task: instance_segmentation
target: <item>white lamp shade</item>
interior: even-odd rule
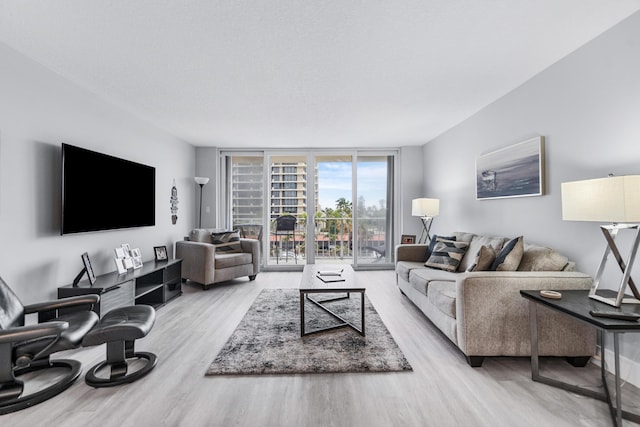
[[[640,222],[640,175],[630,175],[626,176],[615,176],[597,179],[561,183],[563,220],[607,222],[614,223],[629,223]]]
[[[439,215],[439,199],[427,198],[412,199],[412,216],[427,217],[433,217]]]
[[[195,182],[200,185],[204,185],[208,183],[210,179],[211,178],[205,177],[194,177]]]

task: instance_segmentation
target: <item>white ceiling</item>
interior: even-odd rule
[[[200,146],[237,147],[386,147],[424,144],[510,91],[567,54],[640,9],[640,0],[149,0],[1,0],[0,5],[0,40],[23,54],[187,142]]]

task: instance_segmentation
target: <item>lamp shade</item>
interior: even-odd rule
[[[439,199],[427,198],[412,199],[412,216],[429,217],[439,216]]]
[[[640,222],[640,175],[628,175],[626,176],[614,176],[596,179],[569,182],[561,184],[563,220],[580,221],[589,221],[619,223]]]
[[[195,182],[200,185],[204,185],[208,183],[210,179],[211,178],[205,177],[194,177]]]

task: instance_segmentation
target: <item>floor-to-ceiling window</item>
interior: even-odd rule
[[[260,239],[263,255],[262,266],[277,268],[299,268],[308,263],[346,263],[364,267],[387,266],[393,262],[394,228],[394,169],[396,158],[395,152],[374,153],[364,150],[337,151],[321,150],[307,150],[300,152],[287,152],[280,149],[262,152],[222,152],[222,176],[226,223],[240,230],[243,235]]]

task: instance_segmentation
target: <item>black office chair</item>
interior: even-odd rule
[[[276,223],[276,229],[275,233],[276,241],[276,253],[277,263],[279,263],[279,259],[280,255],[278,245],[278,237],[283,235],[287,236],[292,235],[293,239],[293,255],[295,263],[297,264],[297,260],[295,250],[295,229],[297,220],[294,216],[290,215],[281,215],[275,219]],[[285,259],[288,260],[289,251],[285,251]]]
[[[0,278],[0,415],[20,410],[44,401],[62,392],[77,379],[81,372],[81,365],[78,361],[66,359],[51,360],[50,355],[56,352],[80,347],[83,338],[99,321],[98,315],[90,310],[99,300],[99,295],[91,294],[24,306],[2,278]],[[17,377],[28,373],[50,368],[66,368],[70,371],[52,384],[23,397],[24,382]],[[88,309],[56,317],[57,310],[81,305]],[[39,324],[25,326],[25,315],[37,312]]]

